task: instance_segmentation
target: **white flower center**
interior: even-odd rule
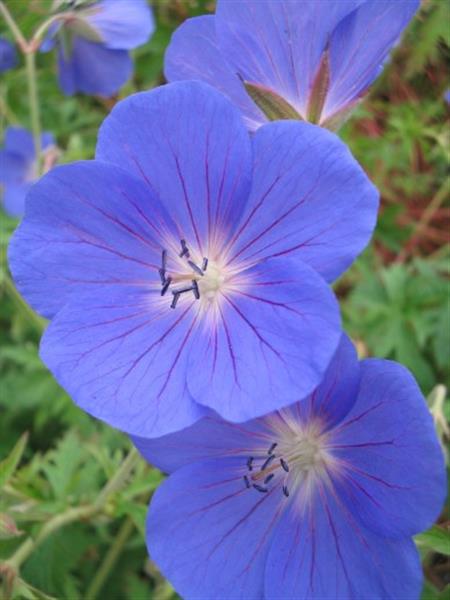
[[[308,422],[303,422],[287,408],[267,418],[266,424],[273,434],[272,441],[267,448],[263,447],[254,455],[247,458],[243,479],[247,488],[252,488],[260,493],[267,493],[276,486],[288,498],[294,496],[298,502],[300,509],[304,508],[313,498],[318,483],[327,485],[330,479],[328,471],[336,467],[336,463],[328,448],[329,440],[329,434],[323,430],[322,423],[317,419],[312,419]]]
[[[219,292],[223,289],[226,279],[226,277],[222,270],[213,264],[209,264],[208,268],[203,277],[199,276],[196,277],[200,292],[200,297],[205,299],[210,302],[214,300]]]

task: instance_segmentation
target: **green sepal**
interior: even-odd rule
[[[244,86],[247,92],[255,103],[270,121],[283,120],[303,120],[300,114],[284,99],[278,95],[269,88],[257,84],[242,80]]]
[[[103,39],[98,31],[91,26],[85,19],[79,18],[74,18],[67,21],[66,26],[69,31],[75,35],[77,35],[89,41],[99,43],[103,42]]]
[[[322,55],[321,61],[314,79],[308,101],[307,110],[307,120],[312,123],[319,124],[329,88],[330,80],[330,74],[329,51],[327,46]]]

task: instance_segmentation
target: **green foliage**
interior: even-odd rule
[[[425,546],[432,550],[433,550],[447,556],[450,556],[450,531],[440,527],[434,526],[429,530],[419,535],[415,538],[419,546]]]
[[[376,258],[368,254],[356,264],[350,276],[353,280],[353,285],[343,304],[343,312],[349,333],[356,338],[362,340],[372,355],[394,359],[406,365],[415,375],[425,392],[430,391],[436,381],[449,384],[450,378],[450,315],[447,302],[449,295],[449,271],[450,263],[447,256],[431,260],[415,259],[406,264],[392,264],[387,267],[374,265]]]
[[[38,343],[46,323],[23,302],[12,285],[6,269],[6,246],[17,222],[1,214],[0,257],[0,581],[0,596],[30,599],[83,599],[104,598],[170,600],[175,594],[148,560],[144,540],[145,512],[151,494],[163,476],[140,461],[127,462],[130,445],[125,436],[97,422],[75,407],[43,366],[38,356]],[[436,384],[450,385],[449,295],[448,207],[449,110],[442,97],[448,82],[450,4],[442,0],[427,0],[386,70],[340,134],[378,187],[382,197],[379,221],[372,246],[337,284],[346,328],[364,355],[387,357],[405,363],[417,378],[425,394],[435,388],[429,402],[443,446],[448,444],[449,401],[445,402],[445,388]],[[39,93],[44,128],[55,133],[61,152],[61,163],[93,157],[98,127],[116,101],[82,96],[63,98],[57,85],[54,53],[37,56]],[[163,55],[174,29],[185,18],[214,10],[210,0],[161,0],[154,3],[158,27],[151,41],[135,51],[135,76],[120,92],[121,97],[162,84]],[[441,565],[448,550],[447,511],[436,526],[416,538],[428,578],[422,600],[443,600],[450,597]],[[31,125],[23,59],[19,67],[3,75],[0,84],[1,123]],[[53,0],[5,0],[25,36],[29,37],[47,12]],[[117,472],[125,474],[123,480],[116,481]]]

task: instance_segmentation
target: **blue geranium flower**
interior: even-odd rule
[[[201,16],[190,19],[183,23],[174,34],[165,59],[165,74],[169,81],[192,79],[205,81],[225,93],[241,110],[250,129],[254,130],[268,120],[287,118],[304,119],[331,128],[336,128],[365,93],[382,68],[382,64],[420,4],[419,0],[239,0],[217,0],[216,16]]]
[[[419,558],[411,536],[431,526],[442,508],[446,492],[444,460],[424,398],[410,373],[402,366],[391,361],[370,359],[358,363],[352,344],[344,337],[321,385],[307,400],[254,421],[238,425],[209,416],[183,431],[156,440],[134,439],[144,457],[170,475],[152,497],[147,522],[147,541],[150,554],[163,573],[184,598],[235,599],[370,600],[390,598],[416,600],[420,597],[422,577]]]
[[[0,151],[0,183],[3,187],[3,205],[5,212],[14,217],[19,217],[23,215],[26,195],[34,182],[38,179],[38,163],[35,151],[32,134],[24,128],[18,127],[8,127],[5,132],[4,147]],[[50,170],[56,161],[57,153],[52,134],[45,131],[41,137],[43,172]]]
[[[0,73],[2,73],[13,68],[17,65],[17,54],[14,45],[6,39],[0,37]]]
[[[231,421],[244,421],[299,400],[318,385],[341,337],[338,305],[325,280],[332,281],[346,269],[368,241],[376,220],[378,194],[344,144],[333,134],[313,125],[281,121],[262,127],[252,139],[243,124],[239,111],[221,94],[201,82],[181,82],[132,96],[117,105],[101,127],[95,160],[57,168],[41,180],[30,193],[25,217],[10,245],[10,266],[20,292],[41,314],[52,319],[41,346],[41,358],[82,408],[116,427],[135,434],[156,436],[180,429],[201,418],[208,406]]]
[[[61,10],[60,17],[50,29],[49,34],[41,47],[42,51],[48,51],[56,45],[58,50],[59,83],[65,94],[69,95],[79,92],[109,96],[114,95],[132,74],[132,60],[128,51],[147,42],[154,30],[154,22],[151,10],[146,0],[64,0],[58,3],[58,10]]]

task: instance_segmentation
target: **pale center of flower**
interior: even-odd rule
[[[286,445],[287,449],[286,456],[293,468],[301,472],[307,472],[322,468],[326,460],[326,455],[320,437],[309,431],[299,435]]]
[[[200,296],[209,301],[214,300],[219,292],[224,288],[226,277],[222,269],[215,265],[210,263],[206,272],[205,272],[203,277],[197,277],[198,287],[199,285]]]
[[[161,265],[158,270],[161,287],[160,295],[168,298],[170,307],[175,309],[180,300],[189,299],[200,300],[205,307],[216,302],[223,293],[233,287],[230,281],[232,279],[233,273],[217,260],[210,260],[207,256],[199,255],[189,247],[185,240],[181,238],[179,248],[171,251],[163,249],[161,256]]]
[[[324,484],[329,479],[328,470],[333,468],[333,458],[327,449],[328,435],[318,420],[312,420],[308,423],[301,423],[288,409],[277,413],[268,419],[268,424],[273,433],[273,440],[268,447],[262,448],[247,458],[245,463],[246,471],[244,475],[245,486],[260,493],[267,493],[277,486],[286,497],[290,496],[297,491],[303,505],[311,499],[317,483],[320,479]]]

